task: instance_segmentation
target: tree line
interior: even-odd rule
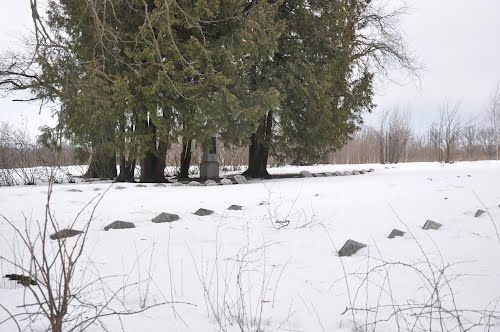
[[[25,40],[26,51],[4,54],[0,63],[0,88],[7,92],[29,90],[32,99],[51,105],[59,123],[53,128],[43,127],[39,142],[54,149],[60,149],[63,141],[91,155],[87,176],[134,182],[135,168],[140,165],[140,182],[165,182],[166,158],[174,146],[180,145],[180,177],[187,177],[194,146],[206,147],[212,134],[217,134],[224,146],[246,147],[248,169],[243,173],[249,177],[266,177],[269,158],[303,164],[318,162],[326,155],[343,147],[362,125],[362,114],[373,109],[373,87],[377,76],[394,67],[414,73],[416,66],[397,27],[397,20],[404,9],[389,9],[371,0],[329,0],[325,1],[285,0],[209,0],[205,1],[179,0],[49,0],[42,6],[35,0],[30,0],[33,20],[32,37]]]

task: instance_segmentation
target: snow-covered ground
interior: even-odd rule
[[[500,242],[496,228],[500,228],[500,162],[487,161],[449,164],[423,163],[391,165],[328,165],[270,169],[271,174],[298,172],[305,169],[314,172],[375,168],[375,172],[354,176],[302,178],[252,181],[248,184],[204,187],[176,186],[155,187],[152,183],[140,188],[133,184],[85,183],[54,185],[50,207],[61,228],[67,227],[94,197],[103,197],[96,209],[74,284],[75,293],[90,280],[102,280],[88,289],[87,300],[100,305],[108,300],[115,310],[134,309],[169,302],[136,315],[110,316],[103,320],[109,331],[290,331],[462,331],[466,329],[500,331]],[[21,229],[44,219],[47,186],[0,187],[0,213]],[[33,297],[24,287],[4,279],[0,283],[0,323],[8,317],[6,309],[13,313],[24,312],[32,308],[18,308],[25,303],[33,303]],[[0,256],[13,260],[26,254],[19,239],[5,220],[0,220]],[[339,257],[338,251],[349,238],[368,245],[350,257]],[[103,231],[103,227],[116,220],[134,222],[136,229]],[[181,218],[171,223],[156,224],[150,220],[162,212],[177,214]],[[80,216],[74,228],[81,229],[88,220],[94,206],[95,199]],[[442,229],[425,231],[421,228],[428,219],[441,223]],[[44,330],[48,323],[39,317],[29,326],[33,330]],[[1,274],[20,272],[2,260],[0,267]],[[0,331],[17,331],[16,325],[11,321],[0,325]],[[386,238],[394,227],[407,233],[394,239]],[[200,208],[213,210],[214,214],[202,217],[192,214]],[[227,210],[231,204],[242,205],[242,211]],[[489,211],[478,218],[473,217],[478,208]],[[101,325],[92,325],[88,331],[104,331]],[[114,294],[125,285],[131,286]],[[21,327],[29,322],[20,320]]]

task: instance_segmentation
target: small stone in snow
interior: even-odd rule
[[[310,178],[314,176],[308,171],[304,171],[306,170],[300,172],[300,173],[303,177],[308,178]]]
[[[157,183],[153,186],[156,187],[166,187],[166,185],[162,183]]]
[[[337,175],[330,172],[325,172],[324,174],[328,177],[329,177]]]
[[[475,218],[479,217],[485,213],[487,212],[481,209],[478,209],[475,214],[474,217],[477,217]]]
[[[348,171],[344,171],[344,175],[347,176],[353,175],[352,174],[352,173]]]
[[[423,227],[424,230],[438,230],[442,225],[442,224],[435,222],[431,220],[427,220]]]
[[[221,180],[221,184],[224,185],[229,185],[233,184],[231,180],[226,178],[224,178]]]
[[[205,181],[205,185],[209,186],[213,186],[217,185],[216,181],[210,179]]]
[[[352,175],[360,175],[360,172],[356,170],[353,170],[352,173]]]
[[[227,209],[230,210],[236,210],[234,211],[238,210],[242,210],[243,207],[239,205],[232,205]]]
[[[246,176],[240,175],[235,175],[234,177],[235,181],[239,184],[247,184],[248,182],[246,178],[244,177]]]
[[[200,210],[199,208],[196,212],[192,213],[198,216],[206,216],[210,215],[214,213],[214,211],[202,208],[200,208]]]
[[[122,186],[118,186],[114,188],[117,190],[122,190],[127,188]]]
[[[369,172],[373,172],[376,171],[372,168],[371,168],[367,171]]]
[[[400,237],[404,235],[406,233],[402,231],[397,229],[393,229],[387,238],[392,239],[396,237]]]
[[[76,189],[70,189],[66,191],[70,192],[84,192],[82,190]]]
[[[147,186],[143,184],[139,184],[135,186],[139,188],[146,187],[147,187]]]
[[[362,243],[352,240],[348,240],[344,245],[338,252],[339,256],[343,257],[344,256],[351,256],[361,249],[362,248],[366,247],[366,245]]]
[[[134,224],[131,222],[129,222],[117,220],[108,225],[104,227],[104,230],[107,231],[110,229],[124,229],[135,228],[135,224]]]
[[[70,229],[63,229],[51,235],[50,236],[51,239],[54,240],[60,239],[77,236],[78,235],[83,234],[83,231],[81,231]]]
[[[197,181],[191,181],[190,183],[189,181],[189,186],[201,186],[202,184]]]
[[[156,223],[160,223],[171,222],[176,221],[180,219],[178,215],[174,214],[166,213],[164,212],[152,219],[152,222]]]
[[[175,182],[171,185],[174,186],[183,186],[185,185],[181,182]]]

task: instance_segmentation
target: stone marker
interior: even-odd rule
[[[152,219],[152,222],[156,223],[160,223],[171,222],[176,221],[180,219],[178,215],[174,214],[166,213],[164,212]]]
[[[303,177],[308,178],[310,178],[314,176],[308,171],[304,171],[306,170],[300,172],[300,173]]]
[[[76,189],[70,189],[66,191],[70,192],[84,192],[82,190]]]
[[[227,209],[230,210],[242,210],[243,207],[239,205],[232,205]]]
[[[192,213],[198,216],[206,216],[210,215],[214,213],[214,211],[202,208],[200,208],[200,210],[199,208],[196,212]]]
[[[210,179],[205,181],[205,185],[209,186],[213,186],[217,185],[216,181]]]
[[[373,172],[376,171],[372,168],[371,168],[367,171],[369,172]]]
[[[269,202],[265,201],[263,201],[259,203],[259,206],[268,205],[269,205]]]
[[[83,234],[83,231],[81,231],[70,229],[63,229],[51,235],[50,236],[51,239],[54,240],[60,239],[77,236],[78,235]]]
[[[352,174],[352,173],[348,171],[344,171],[344,175],[347,176],[353,175]]]
[[[124,229],[135,228],[135,224],[131,222],[129,222],[117,220],[108,225],[104,227],[104,230],[107,231],[110,229]]]
[[[431,220],[427,220],[423,227],[424,230],[438,230],[442,225],[442,224],[435,222]]]
[[[326,172],[324,174],[328,177],[335,176],[337,175],[330,172]]]
[[[404,235],[406,233],[402,231],[397,229],[393,229],[387,238],[392,239],[396,237],[400,237]]]
[[[139,188],[146,187],[147,187],[147,186],[143,184],[139,184],[135,186]]]
[[[185,185],[181,182],[175,182],[171,185],[174,186],[183,186]]]
[[[474,217],[477,217],[475,218],[479,217],[485,213],[487,212],[481,209],[478,209],[475,214]]]
[[[352,173],[352,175],[360,175],[360,172],[356,170],[353,170]]]
[[[244,177],[246,176],[240,175],[235,175],[234,177],[235,181],[239,184],[247,184],[248,182],[246,178]]]
[[[352,240],[348,240],[344,245],[339,251],[338,253],[340,257],[346,256],[350,256],[354,254],[359,250],[362,248],[366,247],[366,245],[356,241]]]
[[[202,184],[197,181],[191,181],[190,183],[189,181],[189,186],[201,186]]]
[[[208,179],[219,179],[219,165],[217,157],[217,137],[215,134],[211,136],[209,146],[203,151],[202,160],[200,164],[200,178],[205,180]]]
[[[231,180],[226,178],[222,178],[224,179],[221,179],[221,184],[224,185],[229,185],[233,184]]]
[[[94,188],[94,191],[100,191],[102,189],[98,188]]]
[[[153,186],[156,187],[166,187],[166,185],[162,183],[157,183]]]
[[[335,174],[333,175],[338,176],[344,176],[345,175],[344,172],[337,171],[333,173]]]
[[[118,186],[114,188],[117,190],[122,190],[127,188],[122,186]]]
[[[363,169],[359,171],[362,175],[363,174],[367,173],[367,170]]]

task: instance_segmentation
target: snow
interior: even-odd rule
[[[180,302],[155,307],[140,314],[120,317],[111,316],[103,320],[111,331],[171,331],[355,331],[394,331],[403,330],[427,331],[433,329],[459,330],[457,320],[449,320],[450,312],[459,314],[464,327],[487,322],[488,310],[496,312],[490,325],[499,324],[500,272],[500,243],[494,227],[500,228],[500,163],[492,161],[447,164],[421,163],[390,165],[322,165],[306,167],[286,167],[270,169],[271,174],[297,173],[306,170],[312,173],[359,170],[373,168],[375,172],[355,176],[254,180],[246,184],[227,186],[190,186],[138,187],[134,184],[121,184],[123,191],[108,183],[54,184],[50,206],[61,228],[68,227],[83,208],[92,201],[80,216],[74,228],[81,229],[88,219],[97,200],[101,198],[90,226],[89,236],[76,278],[79,282],[96,276],[107,277],[105,284],[93,287],[92,300],[100,304],[122,286],[138,281],[143,282],[119,293],[119,302],[112,305],[137,309],[145,297],[148,305],[169,301]],[[44,218],[47,186],[0,187],[0,213],[23,230],[25,218],[33,225]],[[24,311],[16,307],[34,300],[24,287],[3,279],[0,283],[0,304],[12,312]],[[21,252],[22,244],[6,221],[0,220],[0,256],[12,259]],[[349,238],[368,245],[350,257],[339,257],[337,252]],[[135,229],[103,231],[103,227],[116,220],[134,222]],[[178,214],[181,219],[172,223],[156,224],[150,220],[162,212]],[[422,227],[428,218],[444,225],[440,230],[423,231]],[[1,274],[20,272],[2,260],[0,267]],[[193,214],[199,207],[216,211],[212,215],[200,217]],[[31,326],[32,330],[42,330],[48,323],[39,318]],[[407,233],[394,239],[386,238],[395,227]],[[15,331],[16,327],[10,322],[0,325],[0,331]],[[418,318],[430,309],[434,310],[432,326],[427,316]],[[449,311],[440,323],[438,305]],[[241,211],[226,210],[232,204],[244,206]],[[473,217],[478,208],[489,211],[478,218]],[[87,331],[102,331],[102,326],[92,325]],[[0,309],[0,322],[7,318],[6,312]],[[406,305],[395,316],[396,304]],[[490,331],[500,331],[500,326],[496,325]],[[346,307],[359,309],[352,314]],[[471,329],[484,331],[483,325]],[[242,321],[243,329],[238,326],[238,318]]]

